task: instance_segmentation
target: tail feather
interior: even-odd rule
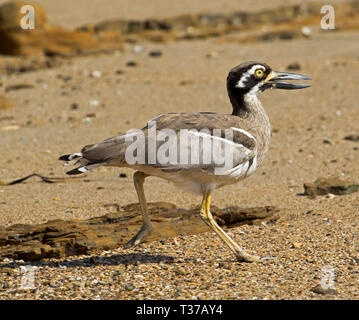
[[[66,173],[66,174],[71,175],[75,175],[83,173],[88,171],[89,170],[85,168],[87,167],[80,167],[76,168],[67,172]]]
[[[63,155],[57,160],[66,161],[71,161],[77,158],[83,157],[81,156],[84,154],[80,153],[76,153],[72,154]]]
[[[71,175],[75,175],[87,172],[93,169],[102,165],[104,165],[104,163],[100,162],[102,163],[89,163],[85,165],[82,165],[74,169],[67,172],[66,173],[66,174]]]

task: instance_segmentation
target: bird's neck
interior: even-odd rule
[[[269,118],[260,101],[256,94],[246,93],[248,94],[238,95],[239,96],[230,95],[230,99],[233,106],[233,110],[232,114],[241,118],[251,125],[252,132],[256,132],[256,136],[258,144],[262,151],[258,158],[258,164],[262,161],[264,156],[267,151],[271,133],[271,128]]]
[[[229,98],[233,108],[232,116],[233,115],[243,118],[267,118],[266,113],[257,95],[250,92],[242,94],[238,94],[229,93]]]

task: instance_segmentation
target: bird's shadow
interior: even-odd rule
[[[61,261],[51,260],[46,261],[38,260],[40,261],[18,262],[15,261],[0,265],[0,269],[5,267],[10,268],[18,268],[22,266],[28,266],[45,267],[45,266],[57,268],[78,267],[93,267],[99,265],[105,266],[128,265],[149,264],[168,263],[172,263],[175,261],[175,257],[166,255],[158,255],[143,253],[131,253],[129,254],[117,254],[109,256],[98,256],[93,255],[89,257],[78,259]]]

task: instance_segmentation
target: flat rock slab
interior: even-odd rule
[[[359,184],[351,181],[344,181],[337,177],[327,178],[322,178],[322,177],[315,180],[314,183],[305,183],[304,186],[305,192],[304,190],[304,195],[308,195],[310,197],[315,198],[316,196],[329,194],[340,195],[345,195],[350,194],[359,190]]]
[[[46,258],[61,258],[66,256],[83,254],[116,248],[125,244],[138,230],[142,223],[142,217],[139,204],[131,204],[121,208],[116,204],[108,204],[115,208],[116,212],[110,213],[103,216],[84,220],[53,220],[43,224],[32,225],[18,224],[5,228],[0,228],[0,258],[11,258],[17,260],[31,261]],[[193,234],[205,232],[209,230],[199,217],[199,207],[188,210],[179,209],[172,203],[157,202],[159,203],[149,203],[148,206],[155,231],[148,237],[147,241],[171,238],[181,233],[188,234]],[[231,227],[247,224],[254,224],[266,221],[274,221],[279,219],[279,209],[270,206],[244,209],[235,206],[222,209],[213,206],[211,210],[214,217],[219,225]]]

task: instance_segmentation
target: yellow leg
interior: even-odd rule
[[[147,205],[143,187],[144,179],[148,176],[142,172],[138,171],[134,175],[134,183],[136,191],[138,196],[142,214],[143,222],[142,226],[136,235],[127,242],[124,247],[127,248],[134,246],[140,243],[151,233],[153,229],[148,212]]]
[[[210,203],[211,197],[209,193],[205,193],[203,196],[201,211],[200,215],[203,220],[229,247],[233,252],[239,261],[252,262],[259,261],[260,259],[259,257],[248,254],[244,250],[239,247],[237,243],[232,240],[218,225],[215,221],[210,211]]]

